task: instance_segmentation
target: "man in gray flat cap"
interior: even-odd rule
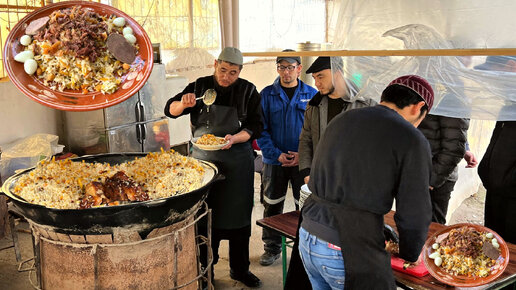
[[[225,47],[214,64],[215,70],[213,75],[202,77],[191,83],[181,92],[168,101],[165,108],[165,114],[173,119],[183,115],[190,114],[193,136],[198,137],[208,133],[225,138],[228,144],[217,151],[206,151],[193,147],[193,157],[215,163],[226,179],[213,184],[207,202],[213,213],[212,234],[212,247],[214,259],[213,264],[217,263],[219,257],[218,250],[221,240],[225,239],[229,240],[229,253],[230,275],[232,279],[240,281],[249,287],[260,287],[261,280],[249,271],[249,243],[251,232],[251,214],[253,205],[254,183],[254,163],[253,150],[251,144],[252,140],[259,137],[263,129],[261,98],[254,85],[247,80],[238,78],[243,66],[243,58],[241,53],[237,48]],[[207,105],[201,100],[195,100],[202,96],[209,89],[214,89],[217,94],[214,104]],[[201,252],[201,264],[206,265],[206,251]]]

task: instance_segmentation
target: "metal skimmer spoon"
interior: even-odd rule
[[[207,90],[206,90],[202,97],[196,98],[196,101],[202,99],[203,99],[204,104],[208,105],[208,106],[213,104],[215,102],[217,94],[215,90],[213,89],[209,89]]]

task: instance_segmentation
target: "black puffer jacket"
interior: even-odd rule
[[[478,169],[478,173],[485,187],[491,195],[514,197],[516,196],[516,121],[498,121],[492,135],[491,140],[485,154],[480,163]]]
[[[467,139],[467,131],[469,127],[469,119],[461,118],[455,118],[428,114],[418,127],[427,139],[430,145],[432,153],[432,170],[430,184],[433,188],[438,188],[444,184],[446,180],[456,181],[458,177],[458,171],[457,166],[463,157],[465,152],[465,146]]]

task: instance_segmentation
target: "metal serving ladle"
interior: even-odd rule
[[[205,91],[202,97],[196,98],[196,101],[202,99],[203,99],[204,104],[208,105],[208,106],[212,105],[215,101],[216,100],[217,92],[213,89],[209,89]]]

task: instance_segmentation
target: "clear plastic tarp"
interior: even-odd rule
[[[333,49],[360,50],[440,49],[465,48],[516,48],[516,40],[513,36],[513,30],[516,25],[516,18],[513,13],[516,9],[516,1],[472,1],[450,0],[435,1],[413,0],[394,0],[390,1],[372,0],[359,1],[343,0],[340,7],[338,26],[334,41]],[[435,98],[432,114],[454,117],[462,117],[483,120],[516,120],[516,57],[484,56],[362,56],[358,57],[343,57],[343,70],[346,79],[359,89],[356,97],[369,97],[378,101],[383,90],[390,81],[401,75],[415,74],[426,78],[434,88]],[[333,69],[337,66],[334,58]]]

